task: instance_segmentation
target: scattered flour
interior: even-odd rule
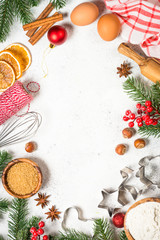
[[[134,208],[135,209],[130,210],[128,214],[127,213],[126,225],[132,236],[135,240],[160,240],[160,203],[151,202],[141,204]]]

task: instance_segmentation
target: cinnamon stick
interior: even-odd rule
[[[46,18],[54,8],[54,5],[51,3],[50,2],[38,17],[37,20],[44,18]],[[35,28],[30,30],[25,34],[29,37],[31,37],[33,34],[34,36],[34,34],[38,28],[37,27]]]
[[[32,29],[36,27],[39,27],[43,25],[51,24],[52,22],[52,25],[54,21],[55,22],[63,20],[63,16],[62,14],[58,14],[58,15],[55,16],[55,15],[52,16],[47,18],[38,20],[28,24],[25,24],[23,27],[24,31]]]
[[[39,40],[49,29],[49,28],[53,27],[52,26],[55,22],[55,21],[49,24],[45,25],[43,25],[29,40],[29,41],[32,45],[36,44]],[[57,12],[52,16],[56,16],[60,14]]]

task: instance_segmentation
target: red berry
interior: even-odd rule
[[[141,110],[144,111],[146,110],[146,107],[145,106],[141,106]]]
[[[31,240],[37,240],[37,237],[32,237]]]
[[[145,121],[150,119],[150,116],[148,115],[144,115],[144,119],[143,120]]]
[[[134,128],[134,122],[130,122],[129,121],[128,126],[132,128],[133,126]]]
[[[153,108],[151,107],[147,107],[147,112],[149,112],[149,113],[153,111]]]
[[[137,110],[137,113],[140,114],[142,113],[142,110]]]
[[[132,113],[130,112],[132,111],[128,110],[125,112],[126,116],[128,116]]]
[[[34,227],[31,227],[30,232],[30,233],[34,234],[33,233],[37,231],[38,230]]]
[[[48,236],[46,235],[44,235],[43,238],[43,240],[48,240]]]
[[[130,119],[133,119],[131,120],[135,119],[135,114],[133,112],[130,116]]]
[[[150,125],[149,122],[149,120],[146,120],[145,123],[146,125]]]
[[[150,116],[148,115],[146,115],[146,120],[150,120]]]
[[[155,119],[154,118],[152,125],[157,125],[158,123],[159,122]]]
[[[148,120],[150,126],[151,125],[153,124],[153,119],[149,119],[151,120]]]
[[[41,228],[45,226],[45,223],[42,221],[40,221],[38,225],[39,225],[40,229]]]
[[[44,234],[44,230],[41,228],[37,230],[38,235],[43,235]]]
[[[139,123],[143,121],[143,119],[139,117],[139,118],[136,119],[136,122]]]
[[[114,215],[112,219],[113,224],[118,228],[123,228],[124,226],[124,220],[125,214],[121,213],[118,213]]]
[[[139,103],[138,102],[136,106],[138,110],[139,109],[141,108],[141,104]]]
[[[138,124],[138,127],[142,127],[143,125],[142,121],[141,123],[140,121]]]
[[[123,119],[124,121],[128,121],[130,119],[126,116],[124,116]]]
[[[34,232],[33,235],[35,237],[39,236],[38,235],[38,232]]]
[[[148,100],[148,101],[145,102],[145,104],[148,108],[149,107],[152,105],[152,102]]]
[[[146,115],[143,115],[142,118],[144,122],[146,118]]]

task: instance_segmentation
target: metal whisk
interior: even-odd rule
[[[36,133],[38,129],[41,124],[42,118],[40,114],[36,112],[29,112],[20,117],[15,117],[7,121],[7,122],[4,126],[0,132],[0,147],[9,145],[14,144],[19,142],[24,141],[32,137]]]

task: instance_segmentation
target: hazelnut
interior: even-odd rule
[[[123,129],[122,133],[124,138],[128,138],[128,139],[132,137],[133,135],[133,130],[130,128],[127,128]]]
[[[35,150],[35,146],[34,142],[28,142],[27,144],[26,142],[25,149],[28,153],[34,152],[33,151]]]
[[[134,146],[138,149],[144,148],[146,144],[144,140],[145,139],[136,139],[134,142]]]
[[[125,154],[127,149],[125,145],[124,144],[120,144],[116,146],[115,151],[116,153],[120,155],[124,155]]]

